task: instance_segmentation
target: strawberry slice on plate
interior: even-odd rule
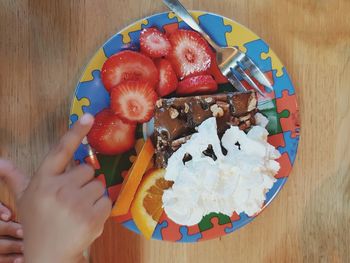
[[[140,46],[141,52],[142,52],[152,58],[158,58],[163,57],[168,55],[171,49],[171,45],[166,35],[164,34],[156,28],[146,28],[141,31],[140,36]]]
[[[135,142],[135,136],[136,124],[128,123],[125,122],[120,118],[116,115],[112,113],[110,109],[104,109],[95,116],[95,120],[93,125],[90,131],[87,136],[88,141],[91,146],[98,152],[102,154],[109,155],[113,155],[125,152],[129,150],[134,146]]]
[[[102,81],[106,89],[110,92],[112,88],[121,82],[130,80],[137,81],[148,81],[153,86],[157,85],[158,79],[158,73],[157,69],[152,60],[148,57],[138,52],[126,50],[127,51],[122,51],[114,55],[107,59],[102,68],[101,75]]]
[[[124,120],[130,122],[138,122],[143,123],[149,121],[153,117],[155,104],[158,97],[153,87],[149,82],[141,81],[126,81],[128,82],[123,82],[113,88],[111,92],[111,108],[114,113],[118,115]]]
[[[178,83],[177,77],[169,61],[165,59],[160,59],[155,61],[155,63],[159,71],[159,82],[157,88],[156,86],[156,91],[160,97],[166,96],[167,95],[175,91],[177,87]]]
[[[184,30],[180,29],[172,33],[169,38],[172,48],[168,57],[167,57],[172,64],[177,75],[181,79],[188,76],[193,75],[197,75],[208,70],[211,64],[211,55],[212,51],[208,43],[196,32],[188,30]]]
[[[194,76],[183,79],[185,80],[180,81],[178,86],[176,92],[179,95],[202,94],[206,94],[213,93],[217,91],[218,87],[216,82],[211,75],[197,75],[199,76]]]

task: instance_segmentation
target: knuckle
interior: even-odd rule
[[[67,187],[68,186],[64,185],[60,187],[59,187],[56,192],[56,200],[60,203],[64,204],[68,206],[72,203],[74,203],[75,202],[71,202],[75,199],[71,199],[69,195],[69,190],[68,192]]]
[[[95,185],[95,189],[97,193],[101,195],[104,194],[105,190],[105,188],[102,183],[103,182],[98,181],[100,180],[95,179],[94,181]]]
[[[90,165],[86,164],[81,164],[80,167],[81,168],[83,173],[92,177],[94,176],[95,171]]]

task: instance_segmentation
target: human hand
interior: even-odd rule
[[[0,204],[0,263],[19,263],[23,262],[23,243],[22,239],[23,235],[23,231],[21,225],[11,220],[12,214],[10,210],[1,203]]]
[[[67,167],[71,160],[74,152],[89,131],[93,123],[93,117],[85,114],[62,138],[58,144],[51,150],[42,163],[38,171],[33,177],[25,191],[20,187],[16,187],[16,183],[12,183],[14,191],[17,196],[20,217],[25,234],[24,243],[24,255],[26,263],[66,262],[82,262],[82,252],[102,233],[104,224],[108,217],[111,209],[111,202],[108,197],[104,197],[104,187],[98,180],[94,179],[94,170],[89,165],[83,164],[67,170]]]

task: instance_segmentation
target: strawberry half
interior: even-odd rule
[[[171,46],[169,41],[165,34],[162,33],[162,32],[155,28],[146,28],[141,31],[140,36],[140,48],[143,53],[153,58],[159,58],[168,55],[171,49]]]
[[[158,79],[158,72],[152,60],[148,57],[144,55],[137,52],[126,50],[128,51],[123,51],[116,54],[107,59],[102,68],[101,75],[102,81],[106,89],[110,92],[112,88],[121,82],[130,80],[137,81],[148,81],[153,86],[157,85]]]
[[[137,81],[128,81],[121,83],[112,89],[111,94],[111,108],[114,113],[118,115],[124,120],[130,122],[139,122],[141,123],[149,121],[153,117],[155,104],[158,97],[152,86],[149,82]]]
[[[176,92],[179,95],[200,94],[206,94],[216,92],[218,87],[216,82],[211,75],[197,75],[199,76],[195,76],[189,77],[179,82]]]
[[[156,91],[160,97],[166,96],[167,95],[175,91],[177,87],[178,83],[177,77],[169,61],[165,59],[160,59],[155,61],[155,63],[158,69],[159,73],[159,82],[157,88],[156,86]]]
[[[119,117],[112,113],[110,109],[104,109],[95,116],[95,120],[93,125],[90,131],[87,136],[88,141],[91,146],[99,153],[109,155],[113,155],[126,152],[134,146],[135,142],[135,136],[136,124],[127,123],[120,119]]]
[[[211,55],[212,51],[208,43],[196,32],[188,30],[181,30],[177,30],[171,34],[169,39],[172,46],[173,47],[168,57],[173,66],[175,71],[179,78],[183,78],[192,75],[197,75],[201,73],[206,71],[210,67],[211,63]]]

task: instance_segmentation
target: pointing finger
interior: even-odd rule
[[[73,126],[61,139],[57,145],[49,152],[41,166],[40,171],[45,171],[46,174],[60,174],[64,172],[67,166],[71,160],[74,153],[80,144],[91,128],[93,124],[94,119],[91,114],[84,114]]]

